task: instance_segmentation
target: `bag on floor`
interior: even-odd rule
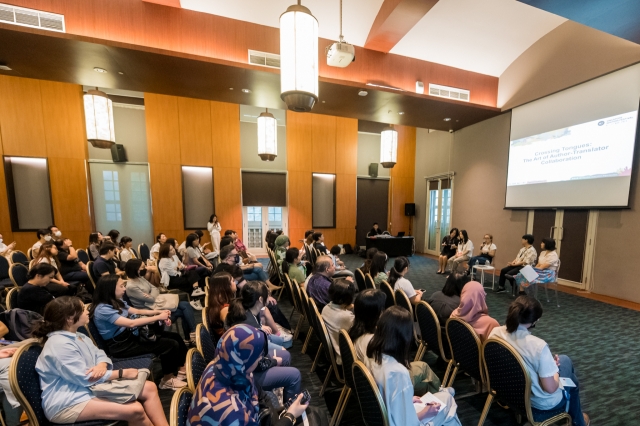
[[[147,378],[150,374],[149,369],[138,369],[138,377],[135,379],[126,379],[114,380],[90,386],[91,391],[95,397],[117,403],[122,404],[132,402],[137,400],[144,387]]]
[[[35,323],[42,321],[43,317],[39,313],[21,309],[12,309],[0,313],[0,321],[6,325],[9,330],[9,332],[4,338],[11,341],[22,341],[31,337],[31,330]]]
[[[354,251],[353,250],[352,246],[349,244],[344,244],[343,247],[344,253],[347,254],[353,254]]]

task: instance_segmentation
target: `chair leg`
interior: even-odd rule
[[[320,345],[311,368],[310,372],[313,373],[315,370],[319,357],[322,352],[323,345],[321,342]]]
[[[423,347],[425,346],[423,342],[420,342],[420,344],[416,353],[416,355],[414,359],[414,363],[416,361],[420,361],[422,357]]]
[[[336,425],[336,421],[342,408],[344,401],[344,397],[346,392],[347,386],[345,385],[342,390],[338,401],[334,412],[329,423],[329,426],[333,426]]]
[[[328,371],[325,379],[320,391],[319,396],[322,397],[330,380],[331,376],[333,372],[333,366],[332,364],[330,368]]]
[[[444,387],[448,387],[448,378],[451,371],[452,363],[452,361],[449,361],[445,374],[442,381],[442,386]]]
[[[483,426],[487,416],[494,397],[493,393],[489,393],[483,410],[479,421],[478,426]]]
[[[344,389],[343,387],[343,392],[345,392],[345,395],[342,401],[342,403],[339,412],[337,408],[332,418],[332,422],[335,418],[335,421],[333,422],[333,426],[339,426],[342,417],[345,411],[352,392],[351,388],[349,388],[345,385]]]
[[[452,387],[456,376],[459,368],[459,364],[456,364],[450,377],[449,382],[447,387]]]
[[[313,333],[313,328],[310,327],[302,349],[300,353],[305,354],[310,340]]]
[[[293,339],[296,341],[299,335],[299,331],[301,326],[304,321],[305,320],[304,315],[300,314],[300,316],[298,322],[294,331]]]
[[[296,311],[295,305],[292,309],[289,319],[289,322],[291,322],[293,316]]]
[[[284,286],[280,289],[277,300],[279,302],[281,297],[284,290]],[[282,281],[281,282],[282,284]]]
[[[558,297],[558,284],[556,281],[555,286],[555,292],[556,300],[556,304],[558,308],[560,307]]]

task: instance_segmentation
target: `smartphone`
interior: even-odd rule
[[[301,404],[305,405],[310,401],[311,397],[308,391],[306,389],[302,391],[303,396],[301,400]],[[296,394],[293,398],[289,399],[285,404],[285,409],[286,411],[297,398],[299,394]]]

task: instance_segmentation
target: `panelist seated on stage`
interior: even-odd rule
[[[384,232],[379,228],[379,224],[377,222],[375,223],[374,223],[371,229],[368,233],[367,236],[370,237],[378,235],[380,235]]]

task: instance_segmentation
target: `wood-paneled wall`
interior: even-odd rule
[[[396,126],[395,128],[398,132],[398,141],[397,162],[390,172],[391,179],[389,197],[389,213],[388,215],[390,223],[388,229],[394,235],[401,231],[409,235],[413,234],[413,226],[410,232],[411,217],[406,217],[404,214],[405,203],[414,203],[414,197],[415,167],[416,145],[416,127]]]
[[[355,244],[357,149],[358,138],[357,131],[357,120],[331,116],[312,114],[304,114],[287,111],[287,160],[288,182],[289,234],[291,241],[302,239],[305,231],[312,228],[312,173],[336,174],[336,228],[320,229],[325,235],[325,242],[327,246],[346,243]]]
[[[240,136],[239,105],[147,93],[145,99],[148,156],[149,162],[154,231],[177,237],[185,236],[192,231],[184,229],[182,200],[181,166],[201,166],[214,168],[215,211],[224,229],[234,229],[241,233],[242,223],[240,180]],[[208,235],[206,231],[204,240],[208,241]]]
[[[14,156],[39,157],[48,157],[48,163],[55,224],[62,230],[63,236],[70,238],[78,248],[85,246],[92,228],[89,212],[88,186],[86,162],[87,152],[82,94],[82,87],[78,85],[14,77],[0,76],[0,154]],[[18,249],[25,251],[37,240],[34,232],[12,232],[8,208],[8,203],[3,165],[0,165],[0,203],[4,206],[0,211],[0,228],[5,244],[16,240]]]

